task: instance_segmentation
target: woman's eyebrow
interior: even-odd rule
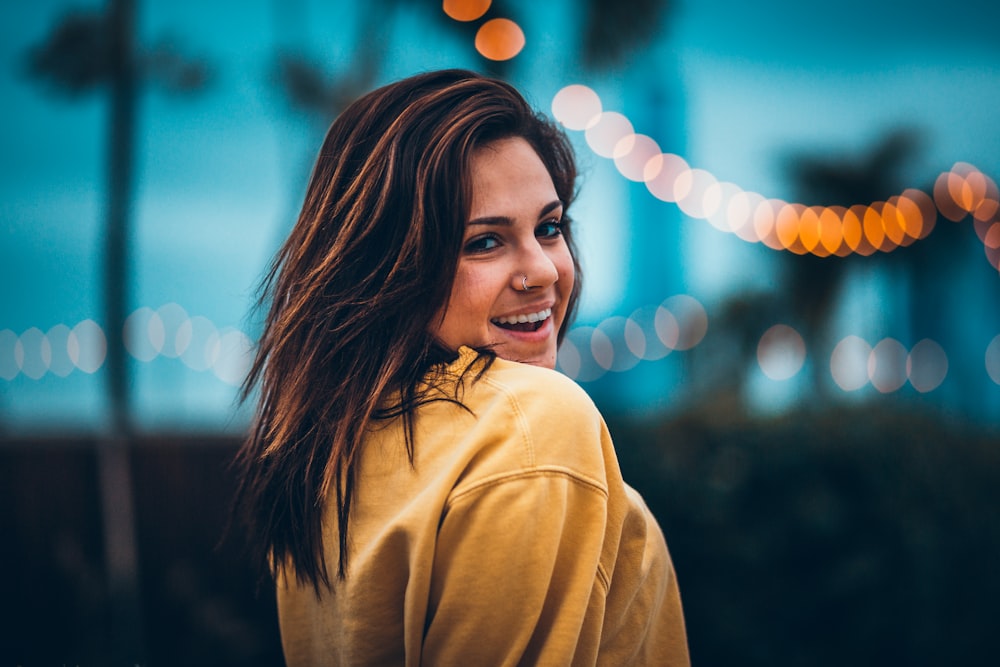
[[[512,218],[505,216],[487,216],[474,219],[469,221],[468,224],[469,225],[511,226],[514,222]],[[554,210],[562,207],[562,202],[559,200],[555,200],[545,205],[540,211],[538,217],[540,218],[550,213]]]

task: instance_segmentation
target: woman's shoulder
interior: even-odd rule
[[[472,379],[465,383],[465,399],[474,403],[493,400],[499,395],[515,402],[531,412],[533,406],[550,418],[577,417],[595,419],[600,419],[600,415],[590,396],[574,381],[560,372],[547,368],[496,358],[482,374],[471,372]]]
[[[460,417],[456,427],[461,429],[463,441],[467,441],[477,463],[477,476],[500,474],[503,470],[520,475],[531,469],[539,475],[561,475],[578,479],[606,492],[607,467],[613,455],[613,446],[602,416],[587,393],[571,379],[557,371],[497,358],[487,363],[481,356],[471,364],[485,363],[485,369],[469,365],[460,394],[461,410],[470,421]]]

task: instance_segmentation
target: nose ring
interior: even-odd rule
[[[528,291],[532,288],[527,285],[527,276],[523,274],[522,283],[522,291]]]

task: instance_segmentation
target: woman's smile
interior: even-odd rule
[[[573,259],[564,235],[563,207],[546,167],[528,142],[520,137],[495,141],[477,150],[471,159],[472,195],[471,212],[451,294],[434,332],[445,345],[453,349],[463,345],[475,347],[491,346],[501,358],[555,368],[559,331],[565,318],[575,279]]]
[[[511,316],[504,316],[490,320],[496,325],[502,328],[512,331],[519,331],[523,332],[536,331],[542,327],[552,314],[551,307],[546,309],[536,312]]]

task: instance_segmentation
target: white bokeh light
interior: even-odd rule
[[[987,373],[993,382],[1000,385],[1000,335],[996,335],[992,340],[987,347],[985,355],[985,365]]]
[[[622,138],[634,133],[633,127],[628,119],[620,113],[614,112],[603,112],[592,125],[587,128],[585,134],[587,143],[596,154],[606,158],[613,158],[616,146]]]
[[[678,155],[670,153],[663,153],[649,159],[645,165],[643,177],[647,188],[652,195],[661,201],[673,203],[677,201],[677,183],[680,178],[690,172],[690,168],[687,162]]]
[[[683,294],[669,297],[660,306],[670,313],[675,320],[678,327],[678,337],[672,348],[678,350],[688,350],[699,344],[707,332],[708,322],[707,314],[701,303],[690,295]],[[669,340],[661,338],[665,344],[669,344]]]
[[[68,338],[67,348],[71,359],[78,369],[86,373],[91,374],[95,373],[104,363],[107,351],[107,340],[101,327],[92,320],[88,319],[79,323],[72,329]]]
[[[857,391],[869,383],[868,367],[868,361],[872,351],[871,346],[864,340],[858,336],[850,335],[841,340],[835,347],[831,355],[830,370],[835,383],[844,391]]]
[[[567,129],[579,131],[587,129],[597,118],[602,113],[602,103],[596,92],[587,86],[576,84],[563,87],[554,97],[552,103],[552,113],[556,120],[564,125]]]
[[[59,377],[66,377],[75,369],[75,365],[69,355],[68,346],[70,331],[69,327],[64,324],[58,324],[51,328],[46,334],[46,338],[49,343],[51,357],[48,370]]]
[[[605,335],[611,347],[611,362],[604,368],[614,372],[624,372],[633,368],[639,363],[640,359],[629,347],[627,339],[628,319],[620,316],[613,316],[601,322],[597,330]]]
[[[628,323],[625,330],[626,342],[632,354],[646,361],[655,361],[663,358],[672,352],[680,331],[672,314],[658,306],[647,306],[635,310],[628,318]],[[657,323],[658,314],[661,320],[660,325],[665,333],[661,337]]]
[[[593,347],[593,338],[597,329],[587,326],[572,328],[567,334],[563,344],[565,346],[568,342],[577,352],[578,365],[575,374],[571,376],[578,382],[584,383],[594,381],[606,374],[606,369],[602,367],[594,357]],[[598,335],[597,347],[603,354],[607,354],[610,344],[605,344],[606,335],[602,333]]]
[[[22,373],[29,378],[37,380],[44,376],[48,369],[51,358],[51,347],[43,332],[35,326],[22,333],[15,345],[15,360]]]
[[[153,309],[148,307],[141,307],[127,317],[124,326],[124,341],[127,351],[139,361],[148,362],[156,358],[163,346],[164,332],[162,322]]]
[[[186,346],[181,343],[186,343],[178,335],[181,328],[189,318],[185,309],[177,303],[167,303],[159,308],[151,320],[151,329],[156,326],[156,319],[162,325],[163,335],[162,348],[159,353],[170,358],[176,358],[183,354]]]
[[[780,381],[787,380],[793,377],[800,371],[804,364],[806,352],[804,340],[797,330],[787,325],[777,324],[768,329],[762,336],[757,346],[757,360],[762,371],[765,375],[773,380]]]
[[[228,384],[235,386],[241,385],[252,363],[253,343],[243,332],[232,328],[228,328],[218,332],[213,332],[208,341],[209,355],[213,360],[212,371],[219,379]]]
[[[881,393],[890,393],[898,390],[904,385],[907,379],[907,350],[898,340],[891,338],[884,338],[874,346],[868,360],[868,369],[869,379],[874,387]]]
[[[912,348],[907,358],[906,369],[910,384],[919,392],[924,393],[932,391],[938,387],[944,380],[948,371],[948,361],[947,356],[942,347],[934,341],[929,339],[923,339]]]
[[[636,182],[641,182],[645,180],[646,166],[652,158],[662,155],[658,144],[649,136],[638,134],[630,134],[619,140],[614,149],[614,163],[619,172],[627,179]]]
[[[214,365],[215,361],[212,354],[217,351],[214,347],[210,347],[210,343],[218,332],[214,324],[209,319],[202,316],[194,316],[182,323],[177,332],[178,347],[184,349],[179,358],[191,369],[197,371],[206,371]]]

